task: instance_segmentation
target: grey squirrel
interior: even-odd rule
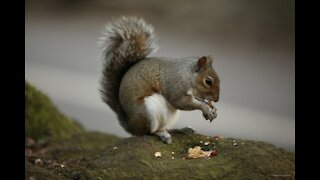
[[[122,17],[119,19],[115,20],[107,25],[102,41],[104,63],[100,89],[103,101],[116,113],[121,125],[125,130],[133,135],[157,135],[164,142],[168,144],[172,143],[171,135],[166,131],[178,120],[179,110],[201,110],[205,119],[212,121],[212,120],[217,117],[216,108],[210,103],[219,101],[220,82],[219,78],[212,66],[213,60],[212,56],[192,57],[177,59],[154,57],[146,57],[157,49],[153,27],[140,18],[134,17]]]

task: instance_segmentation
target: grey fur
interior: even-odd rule
[[[160,94],[175,108],[181,110],[193,110],[198,109],[202,111],[205,118],[211,120],[213,120],[216,116],[216,110],[211,108],[203,101],[193,100],[192,98],[196,97],[199,99],[203,99],[197,91],[196,88],[196,79],[199,74],[195,72],[199,57],[195,57],[175,59],[151,57],[143,60],[137,63],[128,70],[121,81],[120,90],[120,103],[125,112],[131,115],[140,114],[139,118],[141,119],[145,118],[150,121],[143,104],[136,103],[136,99],[140,97],[144,97],[144,92],[154,86],[155,92]],[[191,88],[193,91],[193,95],[189,95],[188,92]],[[134,121],[134,116],[132,116],[130,121]],[[212,67],[210,66],[211,71],[214,72]]]
[[[139,19],[135,17],[123,17],[110,23],[106,25],[105,31],[100,43],[103,49],[104,63],[103,75],[101,81],[101,89],[100,89],[103,101],[110,106],[110,107],[118,116],[121,125],[126,129],[127,129],[125,121],[126,117],[124,112],[119,103],[119,88],[122,77],[129,68],[134,64],[139,61],[143,59],[152,52],[154,52],[157,48],[155,41],[155,35],[153,31],[153,27],[150,25],[145,23],[144,19]]]

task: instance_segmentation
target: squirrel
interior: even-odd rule
[[[216,72],[212,66],[213,60],[212,55],[206,56],[179,58],[146,57],[157,49],[155,32],[152,25],[148,24],[141,18],[124,16],[107,24],[101,43],[103,49],[102,53],[104,60],[102,78],[100,82],[100,90],[103,102],[107,104],[116,114],[121,126],[129,133],[136,136],[149,135],[156,135],[165,143],[172,144],[172,137],[167,131],[177,120],[181,110],[201,110],[205,119],[211,121],[217,117],[217,109],[210,103],[219,101],[220,80]]]

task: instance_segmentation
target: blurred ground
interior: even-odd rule
[[[75,118],[90,130],[97,130],[114,134],[125,137],[130,136],[119,126],[114,114],[101,100],[98,89],[102,68],[102,61],[99,57],[100,53],[97,42],[105,23],[114,18],[124,15],[132,15],[144,17],[146,21],[154,25],[160,48],[154,56],[180,57],[213,54],[216,59],[214,65],[221,78],[221,94],[220,101],[215,105],[218,109],[218,118],[210,124],[206,121],[199,121],[200,111],[184,112],[175,127],[193,126],[199,133],[208,135],[219,134],[226,137],[230,136],[234,137],[268,141],[278,146],[294,151],[295,136],[294,132],[295,120],[294,45],[294,1],[285,0],[281,1],[243,0],[210,0],[194,1],[190,0],[160,1],[150,1],[144,0],[119,2],[115,1],[93,0],[49,0],[45,1],[33,0],[26,0],[25,44],[25,73],[26,79],[48,94],[61,111],[70,116]]]

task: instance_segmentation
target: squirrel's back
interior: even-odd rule
[[[108,24],[107,25],[101,43],[102,44],[103,52],[104,63],[103,74],[101,81],[101,92],[103,101],[117,114],[121,125],[126,129],[125,117],[125,113],[122,108],[119,102],[119,89],[122,78],[126,72],[132,65],[148,56],[152,52],[156,50],[155,37],[152,26],[145,23],[144,19],[139,19],[135,17],[123,17]]]

